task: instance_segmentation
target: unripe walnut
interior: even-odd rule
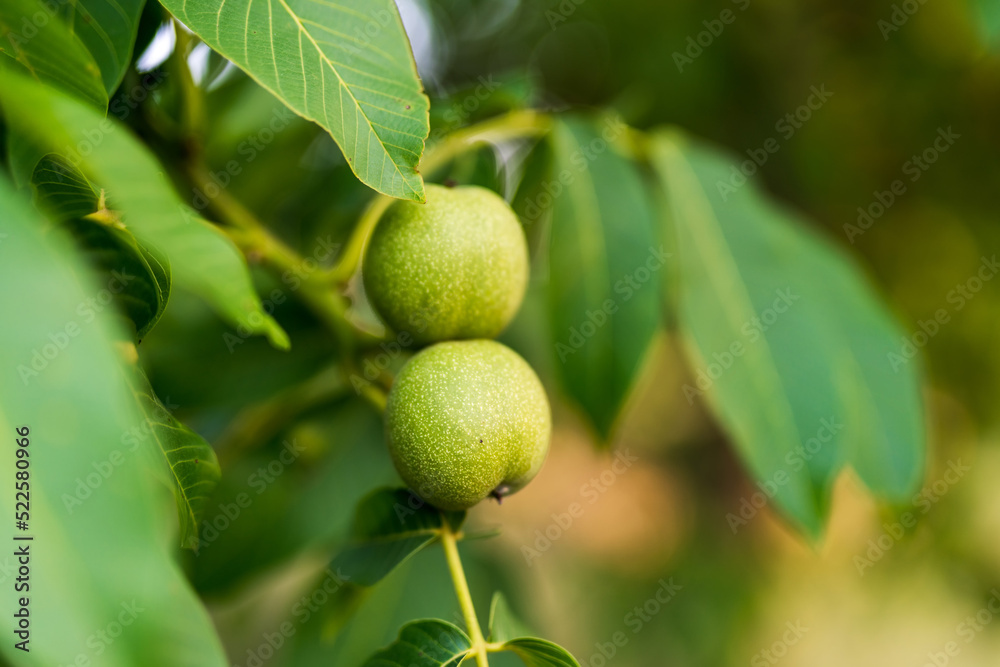
[[[396,202],[386,212],[376,227],[368,244],[363,267],[365,290],[375,310],[396,332],[408,332],[418,344],[454,339],[493,338],[505,328],[519,308],[526,289],[529,271],[527,246],[520,222],[505,201],[492,191],[477,186],[449,187],[427,184],[425,204],[407,201]]]
[[[543,386],[527,362],[503,344],[488,340],[442,342],[427,348],[410,359],[393,382],[386,408],[386,438],[395,467],[408,486],[432,505],[445,510],[465,510],[491,495],[499,499],[524,487],[539,472],[547,454],[551,432],[550,408]]]

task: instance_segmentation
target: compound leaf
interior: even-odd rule
[[[669,202],[667,233],[675,237],[679,256],[677,320],[694,370],[695,384],[683,388],[690,401],[704,394],[754,475],[797,526],[818,537],[828,508],[832,484],[842,468],[850,465],[873,492],[895,502],[907,499],[915,490],[923,473],[925,436],[919,369],[900,356],[903,333],[874,294],[859,268],[846,254],[808,229],[796,216],[762,197],[750,183],[737,188],[728,183],[733,160],[676,132],[662,132],[651,142],[653,162],[666,188]]]

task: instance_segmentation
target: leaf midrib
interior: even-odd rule
[[[347,92],[361,116],[367,124],[372,134],[374,134],[382,147],[384,168],[385,158],[389,157],[382,137],[378,134],[372,121],[365,112],[360,102],[354,95],[350,87],[337,70],[332,62],[309,32],[305,28],[301,21],[285,0],[278,0],[282,6],[296,24],[301,34],[305,35],[316,50],[322,62],[326,63],[330,70],[336,77],[339,83]],[[403,174],[394,160],[389,159],[395,171],[412,194],[417,195],[417,191]],[[325,102],[326,94],[325,88],[322,92],[324,100],[324,111],[326,124],[330,124]],[[305,101],[308,88],[308,83],[303,76],[303,101]],[[276,60],[273,55],[273,40],[272,42],[272,60],[277,68]],[[276,82],[280,87],[280,78],[276,75]],[[271,0],[268,0],[268,6],[271,7]],[[246,42],[250,41],[244,35]],[[303,57],[303,69],[304,67],[304,54]],[[309,112],[307,107],[304,112]],[[249,66],[249,59],[246,60]]]
[[[702,251],[702,256],[710,260],[715,270],[705,271],[718,294],[722,294],[720,277],[725,276],[731,281],[740,303],[747,307],[743,309],[729,307],[732,301],[720,299],[722,309],[730,323],[737,331],[747,318],[741,316],[750,313],[750,317],[754,316],[751,299],[745,288],[727,241],[721,231],[712,206],[693,171],[674,140],[665,137],[661,142],[664,148],[664,157],[672,164],[676,173],[685,183],[684,191],[693,195],[686,199],[676,196],[676,191],[671,198],[672,205],[680,208],[678,201],[689,203],[687,208],[694,211],[690,217],[701,220],[702,224],[692,224],[686,225],[692,238]],[[775,391],[781,399],[767,403],[773,406],[772,415],[778,418],[777,423],[783,427],[784,436],[797,445],[801,438],[784,385],[777,371],[773,355],[766,337],[762,335],[757,344],[761,350],[760,356],[748,355],[750,359],[761,359],[761,363],[754,363],[763,373],[751,373],[750,378],[766,378],[768,382],[762,389]],[[705,363],[696,342],[689,340],[690,346]],[[714,241],[708,235],[715,236]]]
[[[178,492],[184,500],[184,506],[193,530],[197,528],[197,521],[188,494],[172,464],[162,441],[156,429],[150,428],[151,437],[156,441],[158,449],[164,458],[175,481]],[[129,377],[129,372],[127,368],[121,366],[121,371],[125,377],[130,395],[135,402],[139,413],[149,424],[158,424],[147,415],[142,402],[139,397],[133,378]]]

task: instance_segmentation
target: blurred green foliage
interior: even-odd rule
[[[433,2],[403,11],[406,18],[432,33],[412,38],[420,70],[433,101],[431,136],[523,103],[558,109],[612,107],[640,129],[673,123],[744,155],[774,137],[780,146],[751,179],[809,215],[833,241],[857,255],[874,276],[907,332],[948,304],[948,292],[968,279],[999,244],[994,203],[1000,175],[994,165],[1000,142],[994,119],[1000,110],[1000,63],[979,37],[976,15],[961,3],[926,3],[905,26],[884,40],[877,23],[893,12],[892,2],[754,2],[654,3],[631,0],[587,0],[581,3]],[[508,571],[510,597],[535,628],[570,647],[584,665],[601,665],[599,647],[621,629],[630,639],[609,665],[743,665],[779,637],[784,621],[811,614],[811,643],[826,646],[826,652],[790,647],[786,664],[820,665],[826,653],[857,664],[916,664],[924,652],[899,646],[918,639],[907,626],[931,627],[927,637],[945,634],[961,617],[928,610],[887,626],[860,610],[898,607],[878,598],[900,599],[909,578],[931,576],[937,584],[919,588],[918,605],[950,598],[947,611],[996,584],[1000,572],[967,532],[951,539],[931,537],[960,517],[968,532],[992,500],[969,488],[946,497],[891,554],[894,563],[852,585],[817,587],[804,605],[791,582],[804,581],[803,594],[820,578],[854,580],[851,558],[823,558],[790,545],[765,518],[733,536],[724,517],[752,492],[715,432],[703,424],[662,408],[680,397],[647,386],[625,421],[651,423],[638,412],[659,410],[655,431],[642,434],[644,465],[672,471],[660,482],[682,490],[670,496],[683,505],[672,529],[650,528],[649,541],[670,543],[658,564],[637,565],[626,547],[609,559],[557,541],[536,567],[545,574],[524,576],[515,545],[469,544],[473,565]],[[367,197],[362,187],[352,181],[332,141],[314,129],[294,122],[231,184],[237,195],[270,220],[279,234],[306,251],[324,234],[343,239]],[[935,461],[967,453],[994,428],[1000,402],[997,289],[989,283],[921,350],[930,372]],[[376,592],[336,645],[357,646],[361,626],[370,629],[367,648],[386,643],[400,622],[423,615],[454,613],[443,568],[436,584],[422,576],[398,590],[389,621],[384,589]],[[243,96],[238,78],[208,98],[227,133],[213,133],[212,153],[221,163],[274,106],[251,85]],[[961,138],[866,230],[851,243],[845,229],[903,174],[904,163],[933,144],[939,129],[951,127]],[[231,355],[194,340],[213,383],[227,383],[226,403],[252,398],[253,381],[228,384],[226,378],[244,368],[275,368],[262,359],[279,357],[265,346],[251,340]],[[539,327],[538,301],[530,297],[518,321],[505,336],[549,380],[556,362]],[[839,530],[836,512],[830,542],[863,551],[879,531],[877,518],[848,499],[850,529]],[[684,585],[676,597],[634,635],[626,616],[656,592],[663,574]],[[738,17],[680,73],[673,58],[727,8]],[[296,342],[283,367],[324,344],[298,328],[297,306],[283,306],[275,315]],[[831,91],[833,96],[789,137],[775,125],[807,100],[814,85]],[[216,409],[204,410],[196,402],[182,402],[184,414],[207,428],[219,422]],[[326,664],[327,653],[309,648],[305,637],[288,664]],[[154,362],[154,377],[177,394],[184,371]],[[149,359],[170,356],[164,348],[186,348],[171,335],[152,340]],[[637,491],[619,511],[639,514],[650,500]],[[677,377],[668,353],[652,377]],[[442,568],[427,552],[405,568]],[[458,163],[446,177],[479,182]],[[923,558],[938,562],[942,570],[930,576],[917,565]],[[551,523],[540,509],[526,535]],[[985,461],[975,473],[985,479],[1000,472]],[[865,632],[867,622],[886,629],[884,638]],[[627,446],[634,431],[625,423],[619,443]],[[473,591],[490,588],[473,572]],[[241,128],[235,118],[259,112]],[[263,528],[255,539],[266,544],[271,533]],[[535,268],[536,280],[546,281],[545,266]],[[535,576],[550,580],[541,594]],[[528,226],[533,245],[545,242]],[[401,570],[386,585],[405,580]],[[489,94],[483,80],[498,84]]]
[[[969,281],[1000,246],[995,194],[1000,191],[1000,76],[995,11],[989,3],[927,1],[912,15],[898,15],[900,2],[754,0],[656,3],[645,0],[476,1],[430,0],[399,3],[431,104],[431,139],[512,108],[619,112],[633,128],[677,125],[746,159],[753,184],[806,213],[818,232],[854,255],[873,277],[906,333],[925,332],[942,308],[948,316],[919,348],[926,365],[931,444],[925,489],[893,508],[877,508],[849,473],[836,484],[829,534],[814,548],[804,547],[768,510],[753,507],[755,488],[702,408],[689,406],[679,389],[689,379],[673,331],[650,333],[652,348],[566,370],[549,344],[550,284],[566,281],[565,268],[537,260],[526,304],[502,339],[529,360],[556,397],[557,438],[548,468],[525,494],[469,517],[480,529],[503,521],[503,537],[461,545],[477,607],[485,615],[493,590],[503,590],[526,625],[570,649],[584,667],[769,664],[763,653],[784,641],[786,624],[802,621],[809,631],[781,651],[786,665],[916,665],[956,640],[965,665],[993,665],[1000,643],[995,623],[965,638],[958,626],[986,606],[1000,579],[997,424],[1000,416],[1000,292],[992,281],[972,293]],[[397,483],[374,410],[351,394],[315,401],[233,450],[233,429],[275,409],[274,396],[311,379],[340,349],[297,299],[297,277],[251,268],[258,291],[293,344],[287,353],[239,333],[184,290],[174,290],[160,321],[139,349],[153,386],[183,422],[220,448],[222,480],[208,504],[200,550],[183,555],[186,573],[208,605],[232,664],[356,665],[395,637],[402,623],[426,616],[461,622],[443,561],[435,549],[418,553],[370,593],[330,582],[329,557],[346,542],[354,504],[375,486]],[[354,177],[330,135],[295,115],[244,75],[202,51],[207,125],[202,148],[216,180],[307,258],[346,241],[372,193]],[[552,237],[529,213],[540,175],[559,158],[546,146],[477,150],[426,178],[484,184],[508,195],[525,222],[533,257],[545,257]],[[177,75],[167,60],[148,98],[123,117],[168,165],[184,156],[186,147],[157,139],[148,128],[176,122],[182,112]],[[574,401],[598,406],[601,392],[582,384],[560,397],[560,373],[627,401],[615,429],[613,405],[597,427],[618,448],[635,452],[640,462],[587,501],[612,458],[596,451],[590,428],[572,406]],[[144,11],[136,57],[154,37],[163,10],[153,2]],[[616,383],[616,369],[642,362],[641,380],[630,396]],[[925,169],[914,163],[949,129],[959,137]],[[143,76],[131,69],[112,101],[129,101]],[[360,298],[350,315],[365,327],[378,327]],[[818,88],[832,93],[825,102],[793,118]],[[266,649],[285,620],[292,623],[279,651]],[[586,510],[569,528],[560,523],[574,501]],[[971,463],[971,472],[950,482],[949,462]],[[636,318],[642,329],[657,304],[650,300]],[[726,517],[735,512],[747,522],[735,530]],[[872,220],[859,235],[859,208]],[[524,558],[526,544],[541,554],[536,561]],[[261,134],[277,118],[280,130]],[[568,311],[559,330],[574,324]]]

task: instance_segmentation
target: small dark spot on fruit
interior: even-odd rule
[[[445,187],[449,188],[453,188],[457,186],[458,184],[457,180],[452,179],[447,179],[443,183]]]
[[[405,105],[405,109],[408,110],[412,107],[409,105]]]

